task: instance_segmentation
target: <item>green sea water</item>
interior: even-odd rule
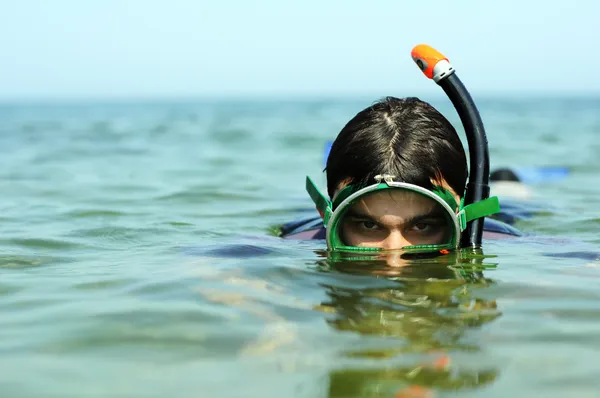
[[[524,201],[532,213],[515,224],[526,234],[523,238],[486,242],[477,277],[457,277],[446,264],[415,264],[391,278],[355,264],[337,265],[326,261],[324,241],[284,241],[274,234],[277,225],[316,213],[303,185],[307,174],[324,188],[323,149],[353,115],[377,99],[227,100],[20,104],[0,104],[0,397],[392,397],[410,386],[422,386],[436,396],[499,397],[514,396],[595,397],[600,389],[596,357],[600,351],[600,98],[476,98],[488,133],[492,167],[568,167],[566,178],[529,184],[530,196]],[[460,124],[450,103],[442,97],[424,98],[440,109],[459,128]]]

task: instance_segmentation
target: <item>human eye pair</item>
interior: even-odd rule
[[[436,231],[446,226],[445,220],[440,217],[430,217],[432,218],[422,219],[415,222],[411,222],[406,229],[410,231],[424,233]],[[370,219],[366,218],[352,218],[351,223],[356,227],[363,230],[372,231],[379,230],[383,228],[376,222]]]

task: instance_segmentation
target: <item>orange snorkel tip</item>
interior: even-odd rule
[[[455,72],[449,61],[443,54],[427,44],[419,44],[412,49],[411,56],[413,60],[425,75],[427,77],[434,80],[436,83]]]

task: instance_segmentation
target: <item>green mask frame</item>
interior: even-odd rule
[[[443,187],[435,186],[431,191],[418,185],[393,181],[394,176],[386,175],[377,175],[374,184],[368,186],[350,185],[341,190],[332,201],[322,194],[310,177],[306,177],[306,189],[323,218],[324,225],[326,229],[326,239],[328,250],[335,252],[381,252],[380,248],[349,246],[344,243],[340,234],[340,222],[347,211],[364,196],[379,191],[393,189],[401,189],[419,194],[433,200],[442,208],[452,230],[451,235],[446,243],[436,244],[425,244],[405,246],[400,249],[405,252],[431,252],[457,249],[460,245],[461,232],[466,228],[467,223],[475,219],[498,213],[500,209],[498,198],[494,196],[465,206],[461,201],[460,205],[456,203],[453,195]]]

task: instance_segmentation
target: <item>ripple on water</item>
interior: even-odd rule
[[[600,219],[598,172],[598,100],[482,99],[482,114],[487,116],[493,164],[570,166],[565,179],[531,186],[535,201],[524,203],[517,226],[528,234],[521,239],[485,242],[485,254],[496,255],[471,267],[468,263],[431,264],[425,261],[394,270],[357,261],[336,264],[325,257],[323,241],[288,241],[268,235],[269,226],[316,214],[303,186],[306,174],[322,175],[322,146],[357,112],[373,100],[211,102],[87,104],[3,108],[0,141],[5,154],[0,161],[2,249],[0,257],[0,391],[6,396],[177,396],[210,394],[220,396],[398,396],[417,385],[437,395],[502,396],[596,396],[599,384],[595,372],[600,341],[600,259],[597,248]],[[440,100],[440,107],[454,122],[461,123],[450,104]],[[560,135],[561,127],[568,127],[570,135]]]

